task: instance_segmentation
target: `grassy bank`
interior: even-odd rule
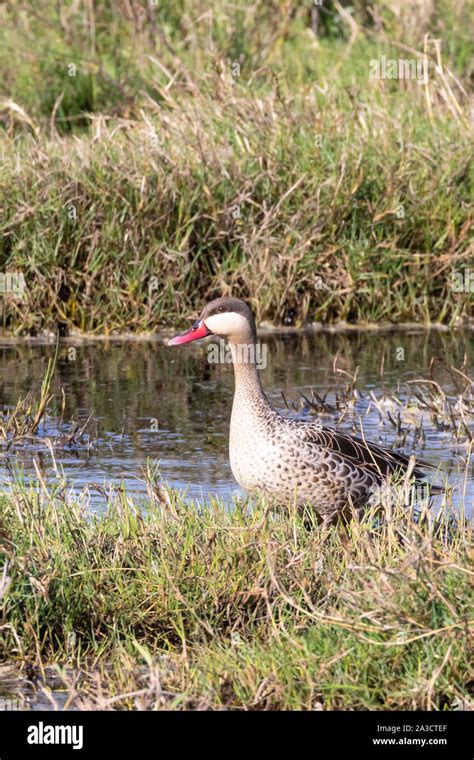
[[[3,585],[1,656],[22,666],[29,678],[41,681],[48,666],[59,663],[69,704],[91,708],[123,708],[338,709],[456,709],[469,704],[472,687],[472,572],[468,530],[441,519],[436,523],[415,522],[394,504],[379,521],[371,512],[344,529],[335,527],[323,534],[295,514],[281,515],[239,504],[232,512],[213,502],[197,510],[150,477],[147,505],[137,505],[120,490],[109,495],[107,513],[100,518],[66,497],[63,491],[39,495],[20,485],[0,500],[0,564],[8,563]]]
[[[15,334],[34,334],[43,330],[103,332],[153,330],[199,309],[205,299],[228,292],[248,298],[260,318],[286,324],[320,320],[454,322],[472,317],[472,291],[453,287],[453,279],[472,266],[470,148],[468,3],[454,2],[420,3],[417,13],[404,14],[383,3],[355,3],[352,12],[329,2],[317,25],[304,3],[244,3],[240,5],[160,2],[158,9],[144,3],[106,3],[50,4],[5,3],[1,10],[1,64],[5,72],[1,104],[0,269],[22,275],[21,294],[7,291],[2,300],[3,328]],[[429,63],[429,82],[369,78],[371,59],[416,57],[425,52]]]

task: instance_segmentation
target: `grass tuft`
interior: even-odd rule
[[[371,509],[345,527],[338,525],[323,532],[311,523],[311,515],[272,513],[262,504],[237,503],[232,511],[213,501],[197,508],[155,482],[150,484],[150,500],[138,506],[122,491],[110,492],[106,516],[94,516],[82,505],[67,500],[62,492],[41,495],[20,486],[0,500],[1,563],[6,565],[8,579],[4,578],[1,654],[28,668],[40,680],[47,666],[57,665],[72,705],[104,709],[125,708],[302,709],[449,709],[468,704],[472,679],[472,560],[469,529],[461,522],[448,521],[448,510],[434,520],[413,520],[400,505],[391,506],[381,521]]]

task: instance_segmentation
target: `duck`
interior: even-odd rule
[[[239,486],[251,495],[263,495],[273,504],[284,505],[295,504],[299,507],[311,507],[324,522],[330,522],[349,509],[359,510],[368,504],[373,496],[395,476],[408,477],[415,483],[426,485],[424,469],[434,467],[423,461],[388,449],[350,434],[341,432],[324,425],[317,419],[287,418],[272,407],[263,388],[258,367],[257,330],[253,313],[245,302],[235,297],[222,297],[208,302],[191,328],[168,341],[169,346],[183,345],[212,335],[227,341],[231,352],[235,381],[229,436],[229,456],[232,473]]]

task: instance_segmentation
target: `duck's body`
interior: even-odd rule
[[[174,345],[196,339],[212,333],[228,338],[232,353],[235,377],[235,392],[232,410],[229,443],[230,464],[235,478],[241,487],[250,493],[262,493],[273,502],[286,504],[311,505],[324,519],[329,519],[350,505],[358,509],[367,503],[376,489],[393,473],[407,470],[410,461],[406,457],[350,435],[339,433],[316,422],[287,419],[272,408],[263,390],[255,357],[256,330],[253,316],[247,306],[238,299],[222,298],[208,304],[191,330],[169,342]],[[415,468],[412,472],[416,478],[422,478],[424,473]]]

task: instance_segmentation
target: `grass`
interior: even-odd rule
[[[198,507],[186,503],[174,492],[164,488],[152,472],[148,473],[149,498],[145,504],[135,504],[122,490],[110,491],[106,514],[99,517],[68,498],[64,489],[36,492],[17,482],[11,494],[0,497],[1,562],[7,566],[3,587],[1,656],[17,663],[54,699],[46,685],[48,672],[54,664],[69,705],[92,709],[197,709],[456,709],[470,704],[472,688],[472,552],[470,531],[464,523],[449,520],[449,504],[437,520],[413,520],[398,504],[387,505],[382,521],[373,508],[346,526],[335,526],[323,533],[311,523],[311,515],[269,513],[264,504],[237,503],[231,511],[216,501]]]
[[[24,398],[20,398],[14,409],[6,413],[2,409],[2,418],[0,424],[0,442],[6,442],[8,447],[17,443],[25,438],[34,438],[38,431],[39,426],[53,397],[50,393],[51,383],[53,379],[58,354],[59,344],[58,340],[54,356],[49,358],[38,399],[34,398],[33,394],[30,390]]]
[[[3,296],[2,327],[11,334],[90,332],[150,332],[200,309],[206,298],[231,292],[252,302],[259,318],[282,324],[301,324],[314,321],[458,323],[472,318],[472,292],[453,288],[453,278],[472,266],[473,252],[470,236],[472,184],[470,165],[468,3],[436,2],[436,13],[419,12],[422,17],[395,15],[385,3],[376,3],[369,13],[365,3],[355,3],[351,13],[330,3],[316,37],[309,27],[308,10],[299,4],[243,3],[237,8],[222,1],[211,9],[202,2],[137,6],[132,19],[124,4],[70,4],[59,13],[57,4],[42,2],[34,11],[20,3],[2,5],[2,63],[6,72],[2,104],[0,262],[3,271],[23,274],[24,295],[8,292]],[[415,56],[425,52],[431,62],[428,85],[414,81],[369,79],[370,59]]]

